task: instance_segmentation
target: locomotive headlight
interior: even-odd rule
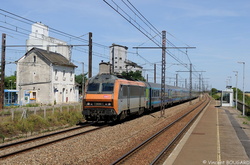
[[[111,106],[111,103],[109,102],[105,102],[104,105],[107,106]]]
[[[87,102],[86,105],[88,106],[92,106],[94,104],[90,102]]]

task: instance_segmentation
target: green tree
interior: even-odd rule
[[[79,74],[81,75],[75,75],[75,82],[79,84],[79,91],[82,95],[82,86],[83,78],[83,74]],[[86,77],[88,73],[86,73],[85,72],[84,77],[86,83],[87,78],[88,77]]]
[[[238,95],[237,96],[238,96],[238,100],[242,102],[243,102],[243,93],[238,87],[237,90]],[[249,106],[250,106],[250,98],[248,95],[247,96],[245,92],[245,104]],[[236,89],[235,87],[233,88],[234,94],[234,99],[236,99]]]
[[[213,95],[218,93],[218,90],[216,88],[212,88],[211,91],[212,96]]]
[[[16,89],[16,72],[14,72],[14,75],[9,76],[5,76],[4,85],[4,89]]]
[[[135,71],[129,71],[128,73],[123,71],[122,74],[122,76],[128,78],[136,80],[146,81],[144,77],[142,75],[142,71],[135,70],[137,71],[133,72]]]
[[[216,100],[220,100],[221,94],[220,96],[220,92],[217,92],[219,91],[215,88],[212,88],[211,91],[211,96]]]

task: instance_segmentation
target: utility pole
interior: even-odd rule
[[[199,74],[199,93],[201,93],[201,74]]]
[[[199,74],[199,96],[200,94],[199,100],[201,100],[201,74]]]
[[[176,87],[178,87],[178,72],[176,75]]]
[[[88,71],[89,69],[88,77],[91,78],[92,76],[92,34],[93,33],[89,32],[89,67]]]
[[[237,88],[238,80],[238,71],[232,71],[236,73],[235,75],[236,77],[236,92],[235,96],[236,94],[235,98],[236,96],[236,102],[235,100],[236,104],[236,111],[238,108],[237,109],[238,99],[238,86]]]
[[[162,31],[162,47],[132,47],[138,49],[138,48],[145,49],[162,49],[162,64],[161,81],[161,115],[162,117],[165,113],[165,81],[166,65],[166,49],[192,49],[196,47],[166,47],[166,31]]]
[[[2,45],[1,60],[1,71],[0,75],[1,73],[0,88],[0,110],[3,110],[4,104],[4,86],[5,70],[5,58],[6,42],[6,34],[3,33],[2,36]]]
[[[154,64],[154,83],[156,83],[156,64]]]
[[[85,104],[84,100],[85,92],[84,94],[85,90],[85,83],[84,70],[84,62],[82,62],[82,77],[83,75],[82,80],[82,108],[83,108]]]
[[[185,79],[185,88],[187,88],[187,79]]]
[[[162,70],[161,85],[161,115],[162,117],[165,113],[165,101],[164,103],[165,99],[165,74],[166,68],[165,70],[166,66],[166,31],[162,31]]]
[[[204,71],[192,71],[192,63],[190,63],[190,70],[188,71],[176,71],[179,72],[189,72],[190,74],[190,78],[189,76],[190,80],[190,82],[189,86],[190,84],[189,89],[189,95],[190,103],[189,101],[190,105],[192,104],[191,100],[192,96],[192,73],[195,72],[206,72]]]
[[[244,90],[245,86],[244,88],[245,84],[244,86],[245,82],[245,62],[238,62],[239,64],[243,64],[243,114],[241,115],[245,116],[245,88]]]
[[[189,92],[190,104],[192,104],[191,97],[192,99],[192,65],[190,62],[190,88]]]

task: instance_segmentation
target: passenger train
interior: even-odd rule
[[[85,93],[83,107],[83,114],[87,121],[112,121],[121,120],[125,118],[130,115],[135,114],[141,115],[145,111],[152,110],[161,106],[161,84],[130,80],[123,78],[123,77],[110,74],[98,74],[88,80]],[[166,85],[165,88],[165,99],[164,101],[166,106],[172,104],[181,102],[196,98],[198,93],[193,91],[190,99],[189,93],[189,89]]]

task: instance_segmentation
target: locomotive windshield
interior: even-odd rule
[[[102,83],[102,92],[112,92],[114,87],[114,84],[112,83]]]
[[[114,83],[90,83],[89,85],[88,83],[87,93],[113,93],[114,85]],[[101,89],[100,87],[101,85]]]
[[[98,92],[99,90],[99,85],[101,84],[97,83],[92,83],[88,84],[88,86],[87,91],[90,92]]]

